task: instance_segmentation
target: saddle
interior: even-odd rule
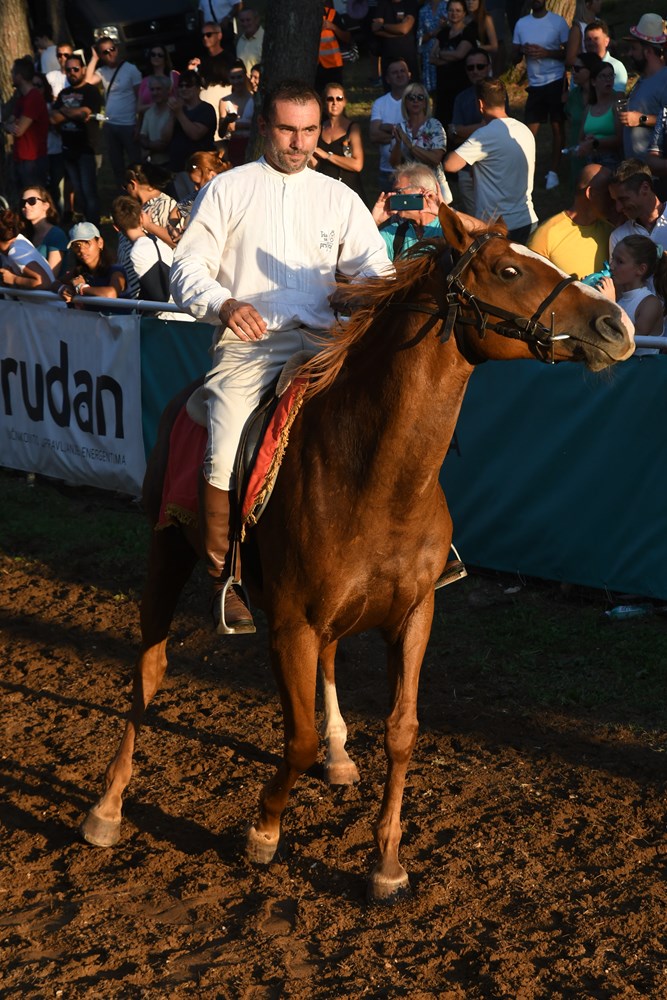
[[[244,540],[247,528],[256,524],[264,511],[272,492],[288,442],[290,429],[300,408],[307,385],[306,379],[295,376],[296,371],[313,353],[304,351],[292,357],[246,422],[234,464],[240,520],[239,537]],[[175,419],[170,436],[169,453],[157,528],[173,525],[198,523],[198,477],[207,446],[207,424],[203,385],[192,393]]]

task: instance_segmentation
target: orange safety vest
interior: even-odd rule
[[[319,51],[319,63],[322,67],[326,68],[343,67],[343,60],[337,38],[334,32],[328,28],[323,28],[321,32]],[[332,7],[326,10],[326,19],[332,22],[336,15],[336,9]]]

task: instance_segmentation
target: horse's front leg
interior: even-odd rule
[[[398,852],[401,836],[401,808],[406,775],[418,733],[417,701],[420,670],[430,633],[433,615],[434,595],[432,590],[407,619],[399,635],[388,646],[388,670],[391,692],[391,710],[385,724],[385,749],[388,765],[383,799],[375,831],[375,840],[381,857],[369,876],[368,896],[371,901],[392,901],[409,890],[409,881],[407,873],[399,861]]]
[[[178,528],[169,528],[164,530],[153,532],[146,583],[142,597],[141,612],[142,651],[136,663],[134,674],[132,703],[120,745],[105,774],[105,789],[101,798],[90,810],[80,825],[80,832],[86,841],[96,846],[113,846],[120,838],[123,794],[131,778],[133,756],[136,740],[147,706],[161,685],[167,665],[166,649],[168,632],[179,596],[196,563],[196,555]]]
[[[284,732],[284,756],[274,775],[264,786],[260,794],[260,816],[256,827],[251,827],[248,833],[246,851],[248,859],[256,863],[267,864],[272,860],[279,843],[281,817],[291,789],[299,776],[312,766],[317,757],[318,737],[315,722],[315,697],[319,644],[315,634],[309,627],[292,625],[272,629],[270,642],[272,666],[281,698]]]
[[[339,708],[335,680],[335,656],[338,642],[334,642],[323,651],[320,657],[320,669],[323,686],[324,717],[322,727],[322,733],[326,746],[326,754],[324,764],[324,773],[325,781],[332,785],[350,785],[360,780],[358,769],[349,756],[345,748],[347,737],[347,728]]]

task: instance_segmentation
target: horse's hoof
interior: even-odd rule
[[[360,776],[357,768],[353,761],[337,763],[328,765],[326,762],[324,765],[324,781],[330,785],[351,785],[360,782]]]
[[[111,847],[119,842],[121,834],[121,821],[106,820],[99,816],[91,809],[80,825],[79,830],[84,840],[92,845],[100,847]]]
[[[411,895],[408,873],[399,865],[397,874],[392,876],[385,875],[375,868],[369,877],[367,888],[367,898],[369,903],[381,903],[385,904],[398,902]]]
[[[279,835],[273,836],[258,832],[254,826],[248,830],[246,845],[246,856],[249,861],[256,864],[267,865],[272,861],[277,849],[279,841]]]

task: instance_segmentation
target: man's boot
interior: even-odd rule
[[[211,606],[216,632],[222,634],[254,633],[256,629],[241,586],[233,578],[234,569],[230,553],[232,533],[231,518],[231,492],[215,488],[201,473],[199,484],[200,533],[206,555],[207,569],[213,583],[213,596]]]

